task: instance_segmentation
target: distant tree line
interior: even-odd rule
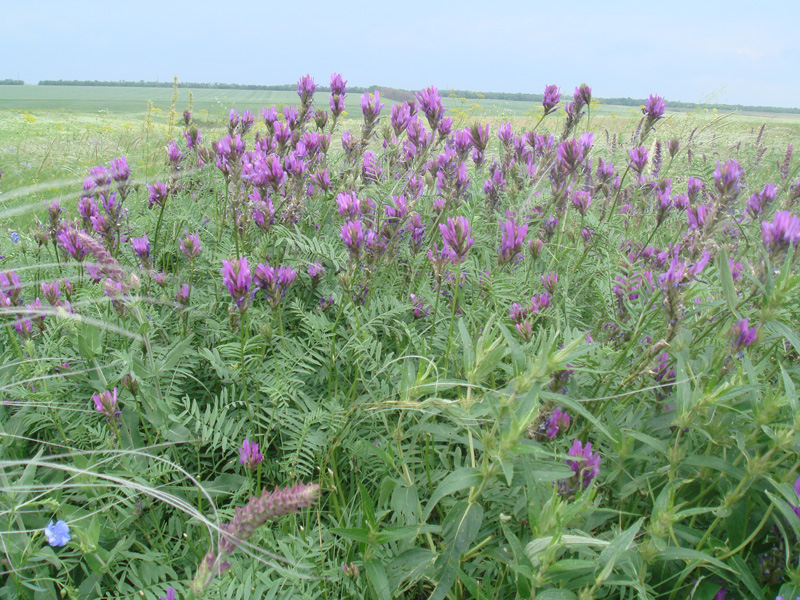
[[[763,106],[697,103],[674,101],[668,101],[668,107],[675,109],[716,109],[726,111],[770,112],[777,113],[800,114],[800,108],[792,108]],[[542,94],[499,92],[481,92],[453,89],[439,91],[442,96],[452,96],[468,99],[484,99],[518,101],[537,103],[542,101]],[[70,86],[154,87],[159,88],[173,88],[173,81],[156,82],[152,81],[42,80],[37,85]],[[221,89],[267,91],[296,91],[297,84],[268,85],[188,82],[181,82],[180,87],[196,89]],[[358,93],[378,90],[385,98],[401,102],[414,99],[414,92],[408,90],[379,86],[362,87],[348,86],[347,92]],[[625,98],[599,98],[603,104],[637,107],[645,105],[645,99]],[[23,81],[6,79],[0,82],[7,85],[22,85]],[[324,85],[318,85],[317,92],[329,92],[330,88]]]
[[[0,80],[0,85],[24,85],[25,82],[21,80],[11,79],[2,79],[4,80]]]

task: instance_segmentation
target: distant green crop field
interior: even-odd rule
[[[181,114],[189,105],[189,89],[180,88],[175,106],[175,122],[170,130],[168,115],[171,107],[172,88],[158,88],[80,86],[0,86],[0,171],[4,171],[0,193],[0,227],[26,225],[35,209],[54,197],[76,197],[89,168],[119,156],[126,156],[144,184],[164,168],[166,143],[170,140],[181,138]],[[788,142],[800,136],[800,116],[772,113],[717,114],[713,111],[668,112],[657,133],[658,139],[685,138],[695,129],[706,134],[712,147],[726,149],[747,135],[754,135],[763,124],[767,124],[767,140],[772,140],[769,154],[782,155]],[[297,102],[296,92],[200,89],[192,92],[193,118],[207,141],[223,137],[228,113],[233,108],[240,112],[250,109],[256,117],[256,128],[263,132],[262,107],[292,105]],[[530,130],[535,126],[542,111],[540,104],[513,100],[467,99],[449,96],[442,90],[443,104],[454,121],[454,128],[462,128],[476,121],[489,122],[493,134],[500,123],[508,121],[516,128]],[[642,113],[630,106],[594,104],[586,125],[596,136],[611,139],[634,129]],[[350,92],[345,99],[348,113],[337,130],[358,132],[361,126],[360,94]],[[559,131],[563,126],[563,116],[548,117],[549,129]],[[385,105],[381,128],[389,122],[390,107],[397,102],[382,98]],[[328,93],[317,93],[315,99],[316,106],[328,109]],[[152,103],[152,111],[148,114],[148,101]]]

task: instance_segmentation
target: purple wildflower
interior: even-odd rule
[[[507,220],[500,222],[501,234],[501,243],[498,249],[498,264],[504,264],[517,256],[522,250],[525,238],[528,228],[527,224],[518,225],[512,217]]]
[[[547,85],[544,91],[542,103],[544,110],[544,115],[548,115],[556,109],[561,99],[561,92],[556,85]]]
[[[167,147],[167,151],[168,159],[173,169],[177,169],[178,166],[182,161],[184,157],[178,146],[176,142],[170,141]]]
[[[116,387],[111,391],[106,391],[92,396],[96,411],[104,415],[109,419],[116,419],[121,412],[118,408],[117,393],[117,389]]]
[[[592,444],[590,441],[584,446],[577,438],[573,443],[568,455],[573,457],[578,460],[567,459],[566,463],[572,470],[575,476],[584,488],[588,487],[591,482],[599,473],[600,454],[597,452],[592,453]]]
[[[202,249],[200,242],[198,233],[196,232],[192,235],[188,234],[188,231],[185,231],[185,237],[180,240],[180,250],[191,260],[199,256]]]
[[[276,308],[287,291],[289,287],[294,281],[296,277],[296,271],[286,266],[272,267],[268,263],[256,265],[254,280],[257,286],[265,291],[268,301],[273,308]]]
[[[340,236],[349,250],[351,255],[355,258],[357,258],[364,241],[364,234],[362,222],[350,220],[341,227]]]
[[[332,94],[343,96],[346,94],[346,87],[347,81],[342,78],[341,74],[333,73],[330,78],[330,89]]]
[[[630,161],[628,163],[629,167],[637,173],[640,177],[646,166],[648,161],[648,154],[647,149],[642,146],[630,149],[629,152]]]
[[[572,197],[572,202],[574,207],[579,211],[582,216],[585,216],[591,203],[592,199],[590,193],[586,191],[581,191],[579,190],[574,193]]]
[[[558,406],[546,421],[547,435],[551,440],[556,438],[559,433],[566,432],[570,425],[571,421],[569,414]]]
[[[233,300],[242,312],[246,309],[247,305],[246,300],[249,300],[250,290],[253,279],[246,258],[242,257],[243,258],[230,261],[223,260],[221,272],[224,284],[227,288]]]
[[[148,185],[149,195],[149,203],[150,207],[157,205],[163,207],[168,196],[168,192],[166,184],[158,181],[157,183]]]
[[[489,126],[487,123],[484,127],[477,123],[469,129],[470,140],[475,150],[482,154],[486,149],[489,139]]]
[[[248,469],[252,471],[256,470],[263,459],[263,454],[259,452],[259,444],[255,442],[250,442],[247,438],[242,442],[242,446],[239,450],[240,458],[240,463]]]
[[[749,325],[748,318],[737,321],[733,326],[731,332],[731,343],[735,353],[750,345],[756,341],[758,332],[758,325],[751,328]]]
[[[377,89],[373,94],[366,92],[362,95],[361,102],[361,106],[366,126],[371,128],[379,118],[381,110],[384,106],[384,104],[380,102],[380,93]]]
[[[179,289],[176,295],[176,301],[180,307],[184,307],[188,306],[189,302],[190,295],[191,289],[189,284],[183,284]]]
[[[420,108],[425,114],[428,123],[432,130],[436,130],[445,113],[440,96],[436,87],[432,86],[416,93],[416,97],[419,104]]]
[[[131,238],[131,244],[132,248],[135,253],[143,263],[147,264],[150,257],[150,244],[146,234],[140,238]]]
[[[312,98],[317,86],[310,74],[306,74],[299,79],[297,83],[298,87],[297,92],[302,101]]]
[[[440,224],[439,227],[445,244],[449,246],[458,257],[459,261],[463,260],[474,241],[471,235],[471,228],[468,220],[465,216],[460,216],[455,219],[448,217],[447,224]]]
[[[790,244],[796,246],[800,241],[800,219],[788,211],[779,211],[775,213],[772,223],[762,221],[762,239],[766,248],[771,252],[787,248]]]
[[[325,267],[319,262],[313,262],[308,265],[307,270],[312,282],[312,286],[316,287],[322,278],[325,271]]]
[[[558,274],[552,272],[541,276],[541,279],[543,286],[548,293],[552,295],[554,292],[558,282]]]
[[[89,252],[88,249],[83,246],[79,235],[79,231],[72,227],[66,227],[68,228],[61,229],[57,235],[58,245],[66,251],[70,255],[78,261],[82,261]]]
[[[666,104],[664,98],[651,94],[646,102],[643,112],[649,120],[657,120],[663,117],[666,108]]]
[[[731,159],[724,163],[718,161],[716,169],[713,174],[716,189],[721,197],[726,197],[732,199],[736,198],[739,192],[739,178],[743,171],[735,159]]]

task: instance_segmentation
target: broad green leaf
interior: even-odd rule
[[[483,507],[477,503],[471,503],[465,500],[458,503],[449,513],[443,524],[443,533],[445,549],[435,563],[440,571],[440,581],[429,600],[443,600],[457,578],[460,568],[460,558],[476,538],[483,520]]]
[[[442,480],[429,501],[422,516],[422,521],[427,521],[431,513],[440,500],[446,496],[466,488],[478,486],[482,481],[482,475],[478,469],[469,467],[462,467],[452,472]]]
[[[391,593],[388,579],[386,573],[385,567],[382,559],[373,558],[365,562],[365,567],[368,580],[378,600],[391,600]]]
[[[630,547],[645,518],[640,518],[630,527],[616,536],[609,546],[602,551],[600,556],[599,563],[604,566],[601,571],[596,577],[596,582],[603,582],[610,576],[616,563],[620,558]]]

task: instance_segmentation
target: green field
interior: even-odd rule
[[[85,175],[90,167],[124,154],[139,175],[142,183],[146,183],[164,167],[164,148],[168,141],[180,135],[181,114],[188,107],[191,90],[193,118],[207,139],[217,139],[223,135],[225,119],[231,109],[253,111],[259,128],[262,107],[294,105],[298,98],[296,92],[211,89],[190,90],[179,87],[172,127],[169,120],[173,90],[169,88],[22,85],[18,86],[0,86],[0,171],[4,172],[0,192],[0,228],[29,224],[31,211],[53,197],[76,198]],[[658,139],[685,138],[695,129],[715,146],[726,149],[747,135],[753,136],[764,123],[769,155],[779,159],[791,140],[800,137],[800,116],[777,113],[718,113],[714,111],[671,111],[659,127]],[[443,102],[457,129],[476,121],[489,122],[493,128],[501,122],[510,121],[516,129],[533,129],[541,113],[541,105],[533,103],[507,100],[455,98],[442,89]],[[621,135],[632,130],[641,114],[630,106],[599,104],[594,106],[587,126],[598,135]],[[361,125],[360,94],[350,93],[346,100],[349,113],[339,129],[357,130]],[[328,93],[316,93],[315,105],[328,108]],[[384,99],[386,122],[392,101]],[[558,130],[554,116],[549,119],[550,130]]]

